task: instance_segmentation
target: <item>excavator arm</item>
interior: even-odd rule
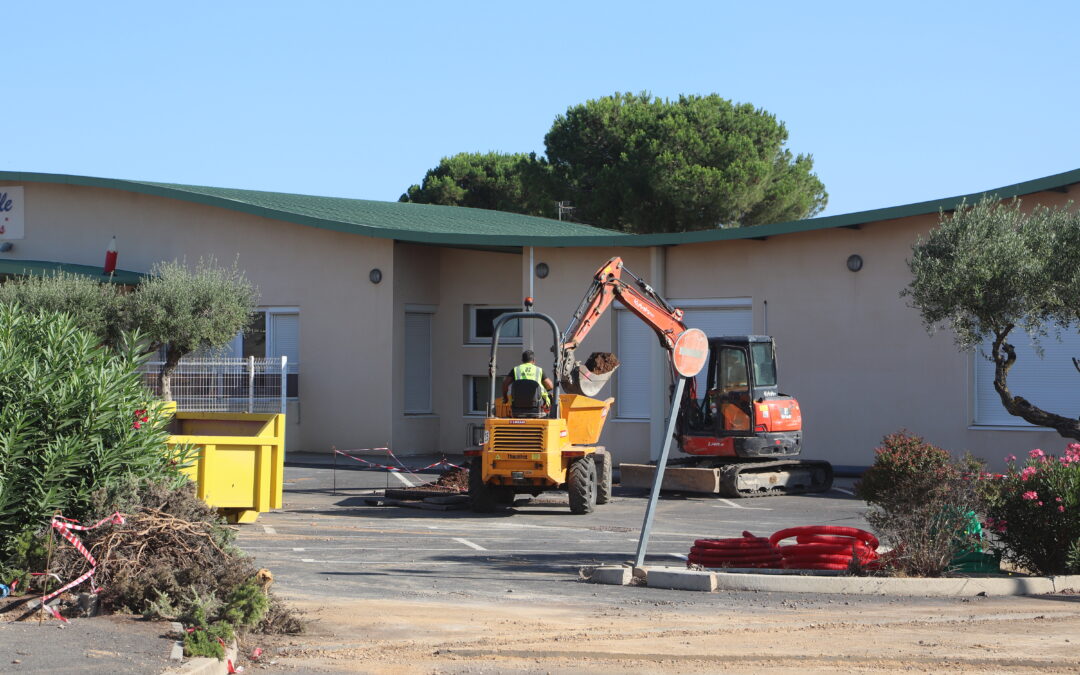
[[[708,350],[702,333],[683,324],[683,311],[672,306],[648,284],[625,267],[621,258],[616,256],[600,267],[594,275],[590,286],[562,337],[563,371],[558,375],[563,388],[566,392],[594,396],[609,380],[614,368],[602,373],[595,373],[574,358],[574,351],[616,300],[653,330],[662,346],[671,356],[673,367],[680,374],[693,370],[694,375],[704,363]],[[634,281],[633,286],[622,279],[624,274]],[[695,370],[693,361],[700,361]]]

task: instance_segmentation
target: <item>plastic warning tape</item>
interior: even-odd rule
[[[402,464],[400,467],[384,465],[351,455],[347,452],[334,449],[335,453],[344,456],[372,467],[388,471],[413,473],[422,472],[438,466],[447,466],[460,469],[465,468],[449,462],[445,457],[441,460],[423,467],[415,468],[411,468]],[[376,448],[373,450],[386,450],[396,461],[397,459],[387,448]],[[369,449],[352,450],[354,452]]]
[[[91,566],[89,570],[75,579],[54,592],[43,597],[41,601],[42,607],[47,609],[58,619],[66,623],[66,619],[60,615],[58,611],[48,606],[48,602],[62,593],[80,584],[93,576],[97,565],[97,561],[73,531],[86,531],[95,529],[107,523],[122,524],[126,521],[121,513],[116,512],[111,515],[92,525],[85,526],[72,519],[68,519],[58,515],[53,517],[50,524],[65,539],[78,551],[84,556]]]

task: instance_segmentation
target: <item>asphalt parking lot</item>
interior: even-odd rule
[[[586,515],[570,515],[565,493],[545,493],[530,502],[492,514],[477,514],[467,510],[435,511],[367,505],[364,499],[385,489],[437,479],[436,471],[414,474],[352,469],[340,464],[335,476],[331,466],[287,466],[283,511],[261,515],[257,523],[241,527],[239,541],[243,549],[256,556],[259,564],[288,579],[291,593],[360,598],[426,592],[443,585],[466,593],[490,592],[493,578],[522,591],[537,590],[546,583],[576,579],[576,569],[587,565],[624,563],[634,558],[648,493],[615,487],[613,501]],[[680,565],[695,538],[739,536],[744,530],[764,536],[783,528],[797,525],[826,524],[865,527],[865,504],[851,495],[851,479],[839,479],[833,490],[824,494],[732,500],[702,495],[665,495],[658,504],[646,564]]]

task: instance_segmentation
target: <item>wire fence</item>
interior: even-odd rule
[[[286,356],[278,358],[235,358],[183,359],[172,373],[171,380],[172,397],[180,411],[211,412],[284,413],[290,372],[295,378],[296,364],[289,364]],[[163,361],[148,361],[139,368],[145,384],[157,395],[161,394],[158,378]]]

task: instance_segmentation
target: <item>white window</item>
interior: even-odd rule
[[[465,387],[464,396],[465,400],[464,415],[486,415],[488,403],[490,396],[490,379],[486,376],[477,376],[469,375],[465,377]]]
[[[467,340],[471,344],[489,344],[493,336],[493,326],[495,319],[503,314],[521,311],[520,308],[514,307],[477,305],[468,306],[469,328]],[[503,325],[500,334],[500,344],[521,344],[521,339],[520,323],[517,319]]]
[[[299,312],[298,308],[269,307],[256,310],[246,330],[237,336],[220,350],[214,350],[205,357],[218,356],[230,358],[243,358],[254,357],[258,359],[287,357],[286,395],[290,398],[298,398],[299,352]]]
[[[622,364],[616,374],[616,404],[618,417],[624,419],[647,419],[650,415],[650,404],[654,387],[650,377],[650,362],[661,348],[653,330],[628,310],[620,309],[616,312],[617,348],[616,354]],[[684,324],[704,331],[709,338],[752,334],[752,310],[749,299],[726,300],[672,301],[673,306],[684,308]],[[699,396],[703,396],[707,374],[704,370],[696,377]]]
[[[1072,357],[1080,358],[1080,338],[1075,329],[1061,331],[1060,342],[1052,334],[1040,340],[1042,351],[1041,357],[1027,335],[1017,328],[1009,335],[1016,351],[1016,362],[1008,374],[1007,383],[1011,394],[1028,399],[1032,404],[1049,412],[1070,417],[1080,416],[1080,374],[1073,365]],[[975,383],[974,425],[1007,426],[1036,428],[1021,418],[1011,415],[1006,411],[993,387],[994,363],[984,356],[990,353],[991,345],[988,340],[975,355],[974,375]]]
[[[406,311],[405,319],[404,353],[405,357],[404,374],[404,414],[432,414],[432,410],[431,335],[432,313]]]

